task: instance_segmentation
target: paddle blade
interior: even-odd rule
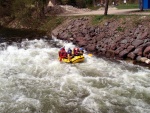
[[[92,54],[88,54],[88,56],[92,57],[94,55]]]
[[[62,61],[62,57],[59,57],[59,61],[61,62]]]

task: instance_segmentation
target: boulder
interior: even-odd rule
[[[143,52],[143,47],[138,47],[140,48],[137,48],[133,51],[135,55],[136,54],[140,56],[142,56]]]
[[[148,36],[148,32],[146,32],[138,34],[137,39],[144,39]]]
[[[83,40],[79,42],[78,41],[78,45],[81,47],[83,47],[87,45],[87,41]]]
[[[150,59],[148,59],[144,62],[147,64],[150,64]]]
[[[134,50],[135,48],[135,47],[131,45],[127,47],[127,51],[130,52]]]
[[[136,55],[132,52],[130,52],[127,56],[127,57],[132,59],[133,61],[135,59]]]
[[[84,37],[77,37],[74,39],[78,42],[85,40],[84,39]]]
[[[94,52],[96,49],[96,45],[94,44],[90,44],[86,46],[87,51]]]
[[[150,52],[150,46],[147,46],[144,51],[143,54],[145,57],[147,53],[148,55]]]
[[[105,33],[103,32],[101,32],[96,38],[97,41],[101,41],[101,38],[102,40],[105,36]]]
[[[129,42],[127,41],[129,40],[125,39],[119,42],[122,44],[127,44]]]
[[[126,57],[128,53],[128,51],[126,49],[124,50],[119,53],[119,57],[122,58]]]
[[[135,40],[132,42],[132,44],[134,47],[138,47],[139,45],[143,44],[143,40],[137,40],[139,39]]]

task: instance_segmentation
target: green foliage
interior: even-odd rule
[[[99,23],[106,19],[115,18],[115,15],[110,15],[106,16],[102,15],[95,15],[97,16],[93,16],[92,20],[92,24],[94,24],[94,25]]]
[[[11,15],[17,18],[27,18],[31,17],[33,9],[32,11],[33,7],[34,9],[33,1],[31,0],[14,0],[14,2],[12,4],[12,11]]]
[[[64,5],[69,4],[70,0],[61,0],[62,4]]]
[[[116,7],[119,9],[134,9],[139,8],[139,5],[137,4],[120,4]]]
[[[86,5],[85,0],[76,0],[76,4],[79,8],[83,8],[87,6]]]
[[[91,5],[92,4],[92,0],[85,0],[85,1],[87,5]]]
[[[58,16],[54,17],[56,16],[51,16],[46,19],[46,23],[39,27],[41,28],[38,29],[43,30],[52,31],[55,27],[61,24],[66,18],[62,17],[56,17]]]

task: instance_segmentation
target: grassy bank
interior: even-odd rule
[[[85,16],[72,16],[68,17],[58,16],[49,16],[44,19],[40,20],[34,20],[36,21],[31,20],[30,22],[26,20],[24,21],[19,21],[16,19],[9,23],[13,23],[14,24],[10,24],[8,23],[4,25],[6,26],[1,26],[0,29],[0,34],[9,37],[35,37],[47,35],[51,36],[51,31],[55,29],[55,28],[63,23],[68,19],[69,20],[74,18],[78,18],[85,17]],[[121,21],[120,24],[124,26],[125,23],[126,25],[126,19],[128,18],[132,20],[132,25],[137,26],[141,21],[139,17],[141,17],[142,16],[132,15],[110,15],[106,16],[102,15],[98,15],[94,16],[94,15],[92,16],[87,16],[87,17],[91,18],[91,22],[89,22],[93,25],[96,25],[105,24],[105,22],[111,22],[111,20],[117,20]],[[121,26],[120,28],[119,26],[118,31],[122,31]],[[14,26],[15,23],[15,28]]]
[[[65,19],[65,17],[50,16],[40,20],[39,19],[35,20],[36,19],[31,20],[33,19],[29,20],[28,18],[26,19],[18,20],[20,19],[15,19],[11,21],[7,22],[2,22],[5,23],[1,26],[0,27],[0,33],[2,36],[9,37],[37,37],[46,35],[50,35],[51,31],[56,27],[62,23]]]
[[[122,9],[138,9],[139,7],[139,5],[137,4],[120,4],[115,8]]]

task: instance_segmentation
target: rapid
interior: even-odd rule
[[[73,64],[60,63],[58,60],[58,56],[59,46],[71,47],[72,48],[76,46],[71,43],[69,43],[54,39],[49,41],[41,39],[39,40],[30,40],[32,41],[25,40],[20,43],[13,43],[12,45],[8,45],[5,43],[0,44],[0,113],[150,113],[150,70],[139,66],[127,63],[122,61],[118,62],[114,62],[93,56],[89,56],[85,52],[85,62],[81,63]]]

